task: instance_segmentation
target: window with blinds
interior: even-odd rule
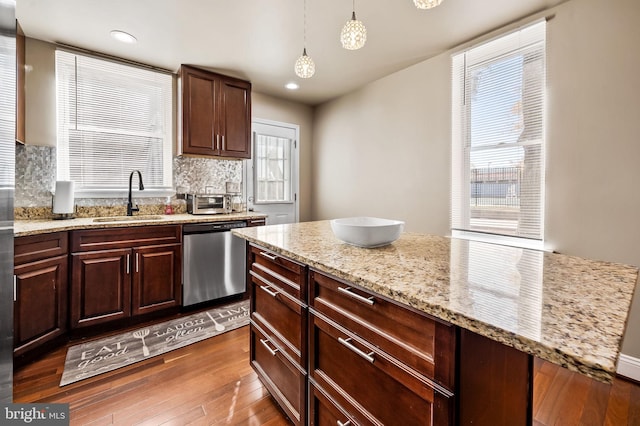
[[[65,51],[57,50],[56,55],[57,110],[58,128],[57,153],[57,180],[74,180],[77,192],[98,196],[102,193],[127,190],[129,174],[136,169],[142,173],[146,193],[151,196],[172,188],[172,76],[169,74]]]
[[[543,239],[544,211],[544,104],[545,82],[545,22],[540,22],[456,54],[452,57],[452,214],[451,221],[452,231],[503,235],[538,240]]]

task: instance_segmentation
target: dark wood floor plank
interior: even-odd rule
[[[589,393],[585,402],[583,412],[580,418],[580,424],[586,426],[599,426],[604,424],[607,407],[610,396],[611,390],[613,386],[593,380],[592,379],[589,390]]]
[[[628,382],[618,381],[615,386],[612,387],[607,409],[605,420],[605,424],[610,425],[627,425],[628,424],[629,405],[631,393],[632,384]]]

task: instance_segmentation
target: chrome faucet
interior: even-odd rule
[[[144,190],[144,187],[141,173],[138,169],[131,172],[129,179],[128,201],[127,208],[127,216],[132,216],[133,212],[138,212],[139,210],[138,204],[134,209],[132,202],[132,183],[133,175],[137,172],[139,179],[139,190]]]

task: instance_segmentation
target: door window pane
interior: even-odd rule
[[[292,202],[291,177],[291,153],[292,139],[256,134],[254,143],[255,145],[255,203]]]

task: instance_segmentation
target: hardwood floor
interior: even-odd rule
[[[61,402],[70,404],[71,425],[266,425],[273,426],[290,424],[278,408],[249,365],[249,344],[248,327],[242,327],[196,344],[108,373],[59,388],[59,383],[66,353],[66,347],[59,348],[43,358],[16,370],[14,377],[14,402]],[[536,360],[535,367],[533,424],[537,426],[550,425],[640,425],[640,386],[618,378],[611,387],[543,361]]]
[[[49,355],[15,371],[14,378],[14,402],[61,402],[70,404],[71,425],[215,425],[232,424],[277,426],[290,424],[273,401],[249,365],[249,344],[248,327],[243,327],[206,340],[117,370],[59,388],[59,384],[66,354],[66,347],[56,350]]]

